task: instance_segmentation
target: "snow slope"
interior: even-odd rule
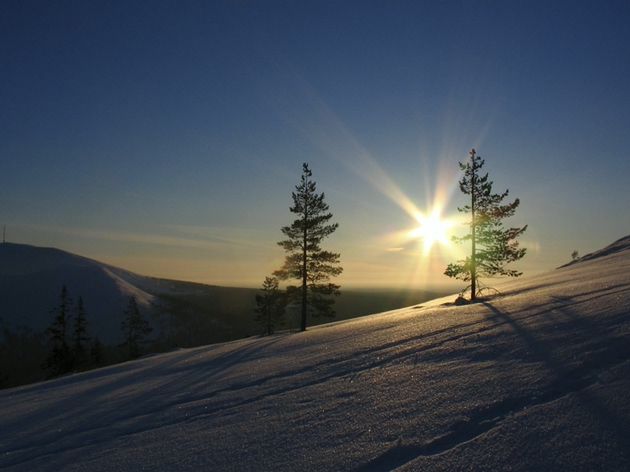
[[[564,267],[577,263],[595,259],[613,254],[617,252],[621,252],[627,250],[628,246],[630,246],[630,235],[621,238],[602,249],[601,249],[588,254],[568,263]]]
[[[242,292],[253,302],[255,290],[227,288],[182,281],[177,281],[144,276],[91,259],[57,249],[10,243],[0,243],[0,319],[11,328],[26,327],[36,332],[43,332],[52,322],[51,310],[58,305],[61,288],[65,284],[72,298],[82,297],[87,311],[90,333],[98,335],[105,343],[118,343],[120,339],[120,325],[130,296],[135,296],[144,314],[160,312],[160,297],[165,295],[186,298],[192,296],[205,296],[216,305],[227,304],[237,310],[241,307],[230,301]],[[220,317],[220,309],[210,314]],[[246,313],[251,314],[251,308],[247,304]]]
[[[82,297],[89,316],[90,329],[106,341],[118,340],[123,309],[127,306],[129,296],[135,295],[142,309],[146,311],[154,300],[154,295],[135,286],[125,280],[135,275],[93,260],[57,249],[10,243],[1,243],[0,248],[0,315],[10,327],[23,326],[36,331],[44,331],[52,320],[51,311],[58,303],[62,285],[66,285],[72,298]]]
[[[630,242],[622,249],[542,275],[499,285],[502,294],[483,304],[452,306],[453,297],[349,321],[320,326],[303,333],[256,338],[169,353],[30,386],[0,391],[0,469],[9,471],[202,470],[430,470],[630,470]]]

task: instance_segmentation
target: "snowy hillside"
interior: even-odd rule
[[[87,310],[91,332],[98,335],[105,342],[119,342],[120,324],[130,296],[135,296],[143,312],[156,312],[166,296],[176,300],[199,296],[207,298],[217,308],[226,305],[240,307],[232,301],[244,293],[253,301],[254,290],[219,287],[189,282],[168,280],[140,275],[94,260],[56,249],[9,243],[1,243],[0,248],[0,317],[10,327],[27,327],[37,332],[44,331],[51,321],[51,311],[58,303],[62,285],[66,285],[72,298],[82,297]],[[251,313],[250,303],[244,304],[247,315]],[[212,314],[218,317],[222,312],[215,309]]]
[[[120,324],[130,295],[136,296],[143,314],[148,315],[154,329],[154,336],[158,336],[163,328],[169,332],[172,341],[179,346],[197,346],[215,342],[243,338],[259,332],[261,328],[253,321],[257,288],[226,287],[158,278],[141,275],[91,259],[57,249],[2,242],[0,246],[0,342],[3,324],[14,330],[19,327],[27,327],[37,333],[43,332],[52,322],[51,310],[57,306],[62,285],[66,285],[72,298],[82,297],[87,309],[90,334],[98,336],[105,343],[117,345],[120,341]],[[379,311],[403,306],[416,300],[427,300],[443,294],[445,290],[412,290],[366,291],[345,289],[336,301],[337,319],[345,319]],[[297,320],[287,318],[287,327],[296,326]],[[311,319],[309,324],[321,324],[325,319]]]
[[[49,325],[51,317],[50,312],[57,305],[62,285],[66,285],[74,299],[82,297],[88,310],[92,329],[104,340],[117,339],[123,310],[130,295],[135,295],[142,308],[147,309],[153,300],[153,295],[131,284],[125,280],[128,273],[93,260],[53,248],[45,248],[19,244],[1,243],[0,248],[0,312],[4,321],[11,326],[24,326],[40,332]]]
[[[620,249],[552,272],[498,286],[502,294],[480,305],[452,306],[453,296],[408,308],[310,329],[303,333],[251,339],[174,352],[30,386],[0,391],[0,469],[12,471],[199,470],[562,470],[630,470],[630,244]]]

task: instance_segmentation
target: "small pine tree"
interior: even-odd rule
[[[460,191],[471,198],[470,204],[457,209],[461,212],[470,213],[470,233],[460,238],[453,238],[457,242],[471,241],[471,255],[464,260],[449,264],[444,274],[470,283],[471,301],[476,299],[478,292],[478,278],[483,277],[504,276],[517,277],[523,274],[513,269],[506,269],[505,264],[521,259],[525,255],[526,249],[520,247],[517,239],[528,227],[503,229],[502,219],[513,216],[520,203],[518,198],[511,203],[501,204],[508,195],[509,190],[499,194],[492,193],[493,182],[488,179],[488,174],[478,175],[485,162],[473,148],[470,152],[470,162],[460,163],[460,168],[465,174],[459,182]]]
[[[75,367],[84,367],[87,363],[87,351],[86,344],[90,339],[87,333],[87,323],[86,314],[83,302],[82,297],[79,297],[77,303],[76,310],[76,314],[74,318],[73,341],[72,352],[73,354]]]
[[[144,319],[140,312],[135,296],[131,296],[127,307],[124,313],[125,317],[121,326],[125,339],[121,346],[125,346],[128,351],[128,356],[131,360],[140,356],[140,343],[152,330],[147,320]]]
[[[55,316],[53,322],[46,332],[49,337],[49,341],[51,349],[44,365],[45,369],[49,371],[50,376],[54,377],[71,371],[73,367],[73,359],[72,352],[68,343],[68,331],[70,323],[71,300],[67,289],[64,284],[62,287],[58,306],[53,312]]]
[[[292,193],[293,205],[289,210],[299,216],[290,226],[282,227],[281,231],[288,239],[278,242],[287,254],[283,267],[273,273],[279,280],[296,279],[301,281],[301,287],[289,287],[289,293],[298,293],[301,300],[301,331],[306,330],[308,312],[315,316],[334,316],[332,296],[339,295],[339,285],[328,282],[330,278],[340,275],[343,269],[339,265],[339,254],[321,249],[320,245],[323,239],[331,235],[338,227],[338,223],[328,224],[333,215],[329,211],[329,206],[324,202],[325,195],[316,193],[316,182],[311,179],[312,173],[307,163],[304,163],[300,182]]]
[[[103,350],[103,346],[98,337],[94,337],[90,346],[90,360],[92,365],[97,367],[103,364],[104,359]]]
[[[279,289],[278,279],[274,277],[266,277],[262,286],[262,294],[257,294],[255,298],[257,306],[256,311],[257,315],[254,319],[263,327],[263,334],[272,335],[278,325],[282,324],[282,317],[284,313],[286,301],[283,293]]]

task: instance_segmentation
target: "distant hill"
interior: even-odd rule
[[[73,299],[82,297],[86,307],[91,331],[107,342],[117,342],[120,336],[120,325],[128,299],[132,294],[137,298],[140,308],[151,317],[155,325],[163,322],[159,315],[167,310],[167,306],[187,305],[179,299],[191,297],[208,296],[216,302],[215,307],[223,307],[244,294],[253,296],[253,289],[234,289],[142,276],[123,269],[57,249],[10,243],[2,243],[0,247],[0,315],[4,324],[12,328],[23,327],[42,332],[49,324],[52,318],[51,312],[57,304],[62,285],[66,285]]]
[[[73,298],[82,297],[86,307],[91,331],[107,343],[120,342],[120,325],[129,296],[135,295],[143,312],[148,315],[156,334],[160,334],[170,346],[190,346],[245,337],[260,332],[253,319],[257,289],[213,286],[197,283],[156,278],[141,275],[91,259],[57,249],[3,242],[0,246],[0,317],[5,325],[11,328],[26,327],[36,332],[43,332],[52,320],[51,312],[58,303],[61,287],[65,284]],[[405,290],[343,290],[336,304],[337,317],[333,319],[313,319],[310,324],[341,320],[421,302],[444,293],[439,291]],[[296,326],[289,315],[286,328],[290,329]]]
[[[65,284],[74,299],[82,296],[88,312],[91,329],[97,332],[104,340],[112,341],[118,334],[123,309],[130,295],[135,295],[141,307],[148,308],[155,297],[125,280],[125,272],[90,259],[52,248],[45,248],[19,244],[3,243],[0,247],[0,315],[5,323],[11,327],[22,326],[38,331],[49,325],[51,318],[51,311],[58,302],[61,287]]]

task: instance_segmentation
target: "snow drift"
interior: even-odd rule
[[[480,304],[453,307],[454,296],[394,311],[314,328],[302,333],[250,339],[163,354],[39,384],[0,392],[0,469],[13,471],[64,470],[403,470],[630,470],[630,243],[616,251],[547,273],[498,286],[501,294]]]

